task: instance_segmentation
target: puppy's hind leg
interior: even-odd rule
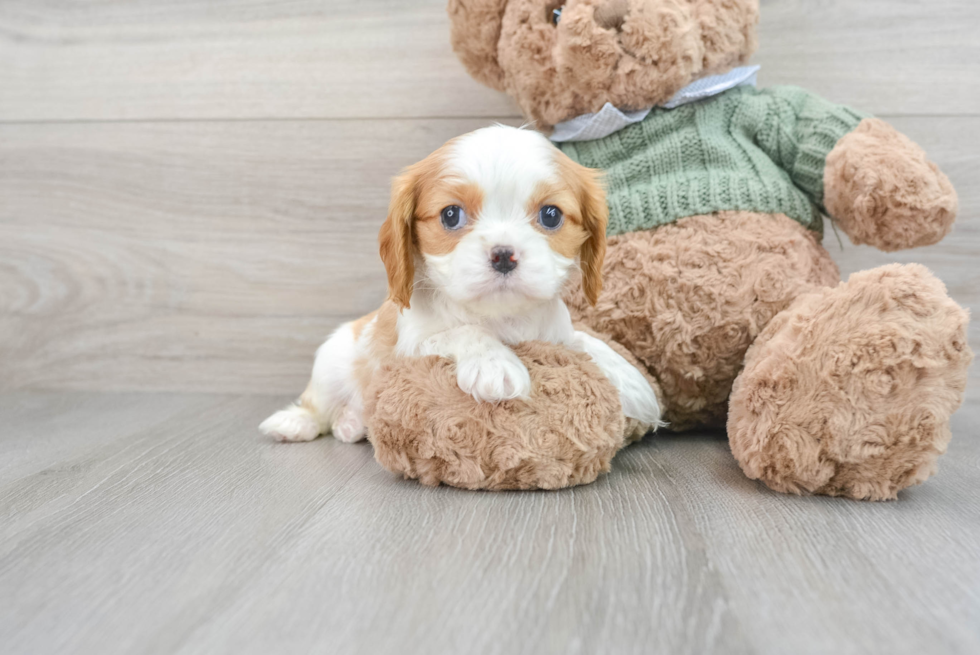
[[[356,347],[352,324],[344,324],[318,349],[310,381],[305,391],[294,404],[270,416],[259,427],[261,432],[278,440],[288,442],[310,441],[331,429],[343,426],[342,435],[337,435],[342,441],[355,441],[363,437],[363,422],[357,409],[360,405],[360,400],[352,380],[352,368]],[[348,416],[349,403],[356,414]]]
[[[640,422],[645,429],[654,430],[665,425],[661,420],[661,412],[656,394],[642,373],[603,341],[583,332],[575,331],[575,344],[578,349],[588,354],[619,392],[623,412],[626,417]]]
[[[315,408],[308,400],[311,384],[305,393],[292,405],[273,414],[260,424],[259,428],[261,432],[279,441],[288,442],[312,441],[323,432],[321,421]]]

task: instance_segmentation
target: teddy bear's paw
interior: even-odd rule
[[[457,380],[459,388],[479,402],[498,402],[518,398],[527,398],[531,390],[530,376],[526,367],[512,351],[505,347],[499,347],[480,355],[461,358],[457,363]]]
[[[827,158],[824,180],[826,208],[855,244],[868,244],[885,251],[893,251],[936,243],[949,232],[955,219],[958,204],[957,195],[949,180],[915,143],[880,119],[865,119],[854,131],[841,139]]]
[[[875,500],[892,499],[902,489],[923,481],[936,470],[936,459],[945,451],[950,437],[949,418],[962,401],[972,354],[967,341],[968,314],[947,296],[944,285],[920,265],[892,265],[855,274],[837,287],[802,296],[770,323],[746,354],[744,369],[736,381],[730,400],[728,431],[732,452],[749,478],[759,479],[776,491],[836,495]]]

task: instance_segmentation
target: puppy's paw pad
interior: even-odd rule
[[[460,388],[478,401],[497,402],[517,398],[525,398],[530,395],[531,385],[529,372],[520,359],[509,350],[504,350],[479,357],[465,360],[457,363],[457,381]]]
[[[320,433],[319,426],[309,412],[299,407],[294,407],[277,412],[265,420],[259,427],[261,432],[281,442],[301,442],[314,440]]]
[[[333,424],[331,428],[332,435],[338,440],[347,443],[353,443],[361,440],[365,438],[367,433],[367,429],[359,415],[355,412],[349,409],[345,409],[337,420]]]

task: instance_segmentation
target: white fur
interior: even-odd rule
[[[329,428],[336,438],[346,442],[358,441],[366,437],[366,428],[361,414],[363,406],[359,390],[352,378],[353,363],[361,349],[366,346],[365,336],[371,333],[372,324],[366,326],[359,339],[355,341],[351,323],[339,327],[317,351],[310,383],[306,393],[310,407],[298,403],[272,415],[258,427],[262,432],[280,441],[310,441]]]
[[[535,226],[537,215],[528,216],[529,200],[540,183],[555,180],[558,174],[554,148],[543,135],[527,130],[494,125],[459,138],[453,145],[443,174],[481,187],[484,203],[479,216],[450,253],[441,256],[425,255],[417,258],[415,284],[410,304],[398,317],[396,353],[403,356],[439,355],[456,361],[458,386],[482,403],[529,396],[531,389],[530,374],[508,345],[528,340],[542,340],[586,351],[619,390],[625,415],[653,427],[660,425],[660,413],[654,393],[641,374],[603,342],[574,331],[561,292],[576,262],[552,250],[545,232]],[[375,322],[369,323],[355,342],[350,323],[341,327],[318,350],[310,383],[302,403],[276,413],[259,427],[262,431],[284,441],[307,441],[328,428],[341,441],[358,441],[366,435],[362,400],[352,376],[353,363],[366,352],[374,331]],[[490,250],[503,245],[512,249],[519,266],[505,276],[490,267]]]
[[[315,416],[309,411],[297,405],[278,411],[260,424],[259,429],[265,434],[274,438],[279,441],[296,442],[311,441],[321,434],[322,429]]]
[[[623,412],[625,416],[638,420],[650,429],[655,429],[663,425],[658,401],[652,388],[640,371],[633,366],[604,342],[583,332],[576,332],[576,347],[588,354],[619,392]]]
[[[504,345],[499,336],[487,328],[477,325],[462,325],[435,333],[421,343],[415,351],[420,355],[438,355],[456,360],[457,366],[457,382],[462,390],[470,394],[478,401],[492,402],[521,397],[526,397],[530,394],[531,384],[527,369],[511,349]]]

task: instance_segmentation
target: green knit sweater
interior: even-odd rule
[[[672,109],[654,108],[644,120],[599,139],[558,144],[560,148],[574,160],[586,166],[605,170],[610,215],[609,236],[666,225],[685,217],[729,210],[783,213],[811,229],[822,232],[823,180],[826,157],[841,137],[855,129],[865,115],[829,102],[796,87],[753,88],[744,85],[699,102]]]

